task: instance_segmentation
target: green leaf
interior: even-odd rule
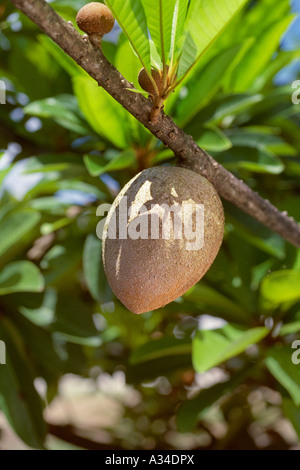
[[[44,154],[32,157],[26,159],[26,167],[22,173],[23,174],[41,173],[52,172],[59,172],[68,171],[72,174],[82,174],[83,164],[81,155],[73,153],[60,153],[58,154]]]
[[[213,2],[210,0],[192,0],[190,6],[186,22],[186,36],[180,63],[178,76],[180,77],[185,74],[197,63],[201,56],[220,35],[229,24],[234,17],[248,1],[246,0],[214,0]]]
[[[39,213],[35,212],[25,211],[24,210],[10,213],[0,221],[0,231],[1,235],[0,242],[0,256],[2,255],[9,249],[19,242],[35,227],[36,227],[41,217]]]
[[[294,428],[300,440],[300,408],[296,406],[295,405],[291,399],[285,398],[284,397],[282,407],[285,415],[290,421]]]
[[[131,167],[136,161],[136,156],[133,151],[129,150],[125,150],[124,152],[119,153],[117,157],[113,158],[113,159],[104,165],[99,156],[93,155],[84,155],[84,162],[86,167],[91,176],[98,176],[104,173],[112,171],[117,171],[126,168]]]
[[[0,338],[5,342],[6,348],[6,365],[0,365],[0,407],[5,414],[11,426],[24,442],[31,447],[37,449],[43,448],[43,443],[46,433],[45,424],[43,420],[41,400],[36,391],[33,384],[34,376],[29,363],[27,360],[27,355],[20,336],[9,319],[1,316],[0,321]]]
[[[237,66],[232,75],[231,86],[231,90],[235,92],[243,92],[251,90],[251,86],[256,78],[265,68],[269,63],[274,53],[277,49],[281,38],[283,34],[286,30],[294,17],[294,14],[280,19],[272,24],[257,37],[255,43],[249,50],[238,66]]]
[[[210,330],[198,331],[193,340],[193,348],[192,355],[194,368],[198,372],[205,372],[213,367],[222,363],[233,357],[238,355],[245,351],[249,346],[258,342],[268,335],[269,331],[267,328],[261,327],[244,330],[237,328],[229,324],[222,329],[218,330]]]
[[[130,383],[140,383],[146,380],[150,380],[162,376],[168,377],[173,375],[178,376],[178,372],[181,370],[183,371],[192,367],[191,360],[191,356],[190,351],[185,354],[184,355],[183,350],[180,354],[176,355],[170,355],[167,360],[162,360],[161,358],[150,360],[152,361],[141,362],[140,364],[128,365],[126,369],[127,373],[126,374],[127,381]]]
[[[53,41],[49,37],[45,35],[39,35],[38,38],[40,42],[43,47],[67,73],[71,76],[81,75],[87,77],[89,75],[68,55]]]
[[[204,123],[218,125],[222,124],[223,127],[228,127],[224,125],[224,121],[230,119],[230,123],[241,113],[245,111],[251,111],[251,107],[263,99],[263,95],[257,94],[258,95],[236,94],[234,95],[226,95],[213,101],[213,102],[203,109],[201,111],[197,117],[197,123]]]
[[[57,339],[61,339],[77,344],[81,344],[96,347],[101,345],[102,341],[101,336],[94,323],[93,316],[90,306],[79,298],[74,296],[72,298],[72,292],[59,293],[55,310],[55,321],[50,326]]]
[[[126,113],[123,107],[92,79],[79,76],[73,78],[74,91],[78,99],[80,108],[89,124],[97,133],[111,142],[117,147],[125,149],[128,145],[128,139],[130,136],[128,122],[126,119]]]
[[[4,269],[0,271],[0,295],[10,294],[16,292],[41,292],[44,287],[44,281],[42,276],[38,268],[32,263],[28,261],[16,261],[5,266]]]
[[[92,234],[89,234],[85,242],[83,254],[83,273],[89,290],[92,296],[97,302],[104,303],[112,300],[112,294],[106,279],[102,259],[102,241]]]
[[[56,306],[57,302],[57,290],[50,288],[48,288],[43,296],[35,296],[30,298],[31,302],[28,303],[26,297],[25,300],[23,295],[22,298],[19,302],[21,302],[19,309],[20,313],[25,317],[32,323],[38,326],[48,326],[54,322]]]
[[[162,62],[166,64],[169,56],[171,44],[171,39],[173,18],[176,0],[141,0],[143,6],[146,14],[147,24],[151,37],[162,60]]]
[[[230,171],[238,169],[241,169],[256,173],[264,173],[276,175],[280,174],[284,171],[285,167],[281,159],[268,150],[254,149],[254,150],[249,147],[246,148],[234,146],[232,141],[233,146],[228,153],[222,155],[222,159],[221,163]]]
[[[197,144],[205,150],[210,151],[219,152],[227,150],[232,147],[232,143],[228,137],[217,127],[209,129],[203,129],[200,136],[197,134]]]
[[[279,349],[274,348],[269,351],[266,360],[266,365],[270,372],[283,387],[288,391],[296,406],[300,406],[300,369],[299,365],[293,364],[292,359],[293,350],[287,347]]]
[[[227,221],[233,225],[233,228],[237,235],[261,250],[276,257],[282,261],[285,257],[285,244],[283,239],[278,235],[265,227],[247,214],[233,206],[225,203],[227,215]]]
[[[210,311],[224,316],[225,315],[231,319],[236,321],[240,320],[244,320],[248,318],[247,312],[243,309],[235,302],[218,291],[208,286],[207,286],[203,282],[199,283],[187,292],[184,297],[189,301],[206,307],[208,306]]]
[[[138,81],[138,75],[141,68],[140,62],[138,58],[133,51],[129,41],[125,38],[121,44],[118,47],[116,54],[114,65],[125,78],[130,82],[134,83],[137,89],[139,88]]]
[[[290,0],[282,0],[276,4],[276,8],[274,8],[274,0],[261,0],[252,6],[243,17],[243,27],[237,33],[242,36],[246,36],[253,35],[257,38],[268,26],[276,21],[281,19],[287,16],[290,12],[291,8],[290,4]]]
[[[220,53],[216,56],[206,65],[204,69],[199,71],[189,87],[189,91],[187,97],[178,105],[178,116],[176,120],[179,126],[183,127],[192,120],[195,115],[207,104],[216,93],[221,86],[224,79],[224,74],[240,50],[240,46],[236,46]]]
[[[152,66],[158,70],[163,70],[163,65],[162,60],[152,39],[149,39],[150,46],[151,64]]]
[[[183,36],[185,20],[186,20],[187,11],[189,0],[176,0],[175,5],[173,18],[172,29],[170,54],[170,58],[171,62],[175,63],[179,53],[182,47]]]
[[[130,357],[130,364],[138,364],[158,359],[165,360],[172,356],[185,355],[191,352],[191,340],[190,338],[182,340],[171,337],[166,337],[147,343],[141,346],[132,353]]]
[[[57,231],[60,229],[65,227],[69,225],[73,222],[72,218],[65,217],[59,219],[52,223],[47,223],[47,222],[42,224],[40,230],[42,236],[47,235]]]
[[[280,51],[278,54],[267,66],[255,79],[251,88],[251,89],[256,90],[261,90],[269,84],[270,84],[278,72],[280,72],[283,68],[287,66],[294,60],[300,58],[300,50],[295,50],[293,51]]]
[[[150,72],[151,68],[150,55],[150,49],[148,37],[147,23],[144,10],[142,5],[141,0],[105,0],[105,2],[112,12],[118,23],[130,41],[135,52],[139,58],[144,68]]]
[[[179,431],[184,433],[187,432],[191,432],[195,427],[199,419],[201,419],[211,406],[221,398],[222,398],[236,389],[244,380],[246,374],[243,370],[243,372],[236,374],[227,381],[223,383],[219,383],[207,389],[202,390],[193,398],[185,402],[179,409],[177,413],[177,423]]]
[[[119,46],[117,50],[114,64],[123,76],[131,83],[135,85],[136,89],[130,89],[132,93],[139,92],[148,96],[148,94],[143,91],[139,85],[138,80],[138,75],[141,68],[141,64],[138,58],[134,52],[126,36]],[[147,132],[144,127],[134,116],[132,116],[129,112],[125,111],[126,116],[126,120],[129,120],[132,129],[133,137],[134,141],[140,142],[141,140],[140,136],[144,133],[147,137],[148,130]]]
[[[80,374],[86,365],[86,361],[84,355],[80,347],[74,344],[56,341],[51,331],[39,327],[20,315],[19,315],[14,318],[15,325],[25,338],[27,343],[30,344],[30,350],[31,356],[36,361],[38,365],[42,365],[43,370],[49,371],[56,376],[61,376],[62,373],[69,373]]]
[[[60,287],[71,282],[72,278],[76,273],[76,267],[78,267],[81,261],[82,251],[82,238],[73,236],[71,237],[65,242],[59,245],[54,245],[44,256],[40,264],[44,272],[44,274],[46,285],[60,285]]]
[[[241,129],[231,129],[227,131],[227,135],[230,139],[235,147],[245,147],[256,148],[270,154],[277,154],[281,156],[288,155],[297,156],[297,151],[290,146],[284,139],[277,134],[278,130],[270,127],[262,126],[248,126]]]
[[[262,282],[261,287],[261,295],[263,300],[273,305],[279,305],[286,302],[295,302],[300,300],[300,272],[292,270],[284,270],[280,271],[273,272],[266,277]]]
[[[281,327],[280,331],[280,335],[284,336],[287,335],[297,333],[300,331],[300,321],[294,321],[296,322],[288,323],[286,324]]]
[[[67,129],[80,134],[87,135],[90,133],[90,129],[79,115],[79,109],[77,101],[75,97],[71,95],[61,95],[32,102],[24,108],[24,113],[44,118],[51,118],[59,125]]]

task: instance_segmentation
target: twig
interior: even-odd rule
[[[221,196],[252,216],[267,227],[281,236],[295,246],[300,248],[300,227],[292,218],[276,209],[269,201],[265,200],[247,186],[244,182],[239,180],[198,146],[195,141],[174,123],[172,119],[162,112],[154,123],[150,121],[152,103],[140,94],[132,93],[129,89],[133,87],[105,57],[100,49],[96,49],[77,32],[74,27],[61,18],[44,0],[12,0],[12,3],[31,19],[92,77],[117,101],[168,147],[169,147],[180,160],[179,164],[204,176],[213,184]]]

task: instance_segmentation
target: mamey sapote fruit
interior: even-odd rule
[[[150,79],[145,69],[143,68],[142,68],[139,73],[138,77],[138,81],[142,89],[150,94],[156,94],[156,91],[153,84]],[[161,90],[163,85],[163,81],[161,73],[155,69],[151,69],[151,74],[157,86],[159,93]]]
[[[214,187],[203,177],[190,170],[176,167],[157,167],[142,171],[127,184],[116,198],[108,214],[103,233],[103,258],[105,271],[110,285],[114,293],[125,306],[134,313],[142,313],[162,307],[182,295],[202,278],[213,262],[222,243],[224,228],[224,214],[222,204]],[[166,217],[166,207],[174,207],[184,215],[182,231],[174,229],[175,221],[181,220],[174,216]],[[129,218],[125,207],[130,209]],[[159,226],[159,232],[152,229]]]
[[[99,34],[104,35],[109,33],[113,28],[115,20],[109,8],[105,5],[101,3],[95,2],[91,2],[82,7],[79,11],[77,15],[76,20],[78,27],[83,31],[88,34]]]

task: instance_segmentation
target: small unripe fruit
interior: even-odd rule
[[[113,28],[115,20],[110,10],[106,5],[97,2],[93,2],[86,5],[80,9],[77,15],[76,20],[78,27],[83,31],[88,34],[97,34],[104,35],[110,32]]]
[[[156,91],[153,84],[150,79],[145,69],[143,68],[139,71],[138,81],[142,89],[150,94],[156,94]],[[151,69],[151,74],[157,86],[159,92],[162,89],[163,83],[162,77],[160,73],[155,69]]]
[[[108,214],[103,234],[103,262],[108,281],[114,293],[125,306],[134,313],[142,313],[160,308],[181,296],[202,278],[213,262],[222,243],[224,228],[224,214],[222,204],[214,187],[204,178],[191,170],[175,167],[158,167],[144,170],[127,184],[116,198]],[[164,207],[171,207],[175,204],[179,209],[186,208],[188,220],[192,221],[193,235],[204,229],[204,242],[191,250],[191,232],[186,233],[186,224],[182,229],[182,237],[175,236],[175,230],[171,229],[167,238],[162,236],[165,219],[157,219],[160,228],[158,236],[153,236],[154,207],[162,207],[163,217],[167,214]],[[204,218],[199,226],[196,222],[196,208],[204,204]],[[130,210],[129,216],[124,207],[124,202]],[[113,229],[116,228],[116,236],[112,238]],[[175,220],[175,215],[171,213],[171,219]],[[132,236],[138,232],[141,236]],[[123,231],[125,225],[126,237]],[[123,224],[121,229],[120,220]]]

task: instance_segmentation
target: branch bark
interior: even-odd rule
[[[244,183],[238,179],[198,146],[195,141],[176,125],[171,118],[162,113],[155,123],[149,121],[152,108],[151,102],[141,95],[127,90],[133,87],[105,57],[100,49],[96,49],[90,42],[82,37],[71,24],[62,19],[44,0],[12,0],[12,3],[35,23],[55,42],[102,87],[117,101],[169,148],[170,148],[179,159],[179,165],[191,169],[205,177],[213,184],[220,195],[273,231],[277,233],[296,247],[300,248],[300,227],[294,219],[281,212],[268,201],[262,198]]]

